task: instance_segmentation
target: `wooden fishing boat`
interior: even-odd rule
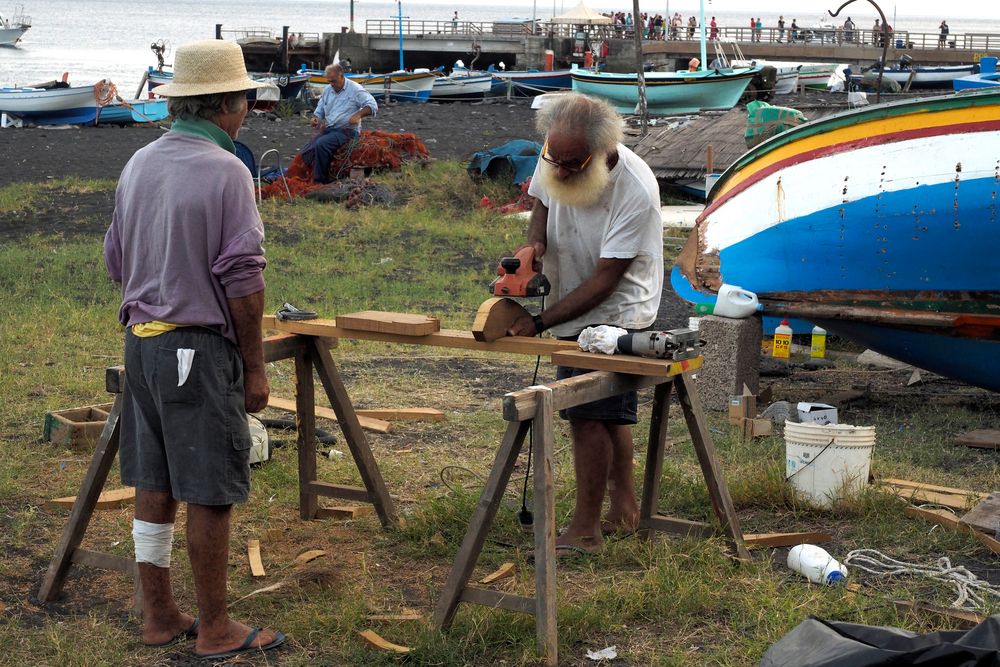
[[[55,88],[26,87],[0,88],[0,112],[37,125],[86,124],[93,124],[96,118],[99,104],[109,104],[113,97],[113,86],[107,79],[95,84],[80,86],[63,85]]]
[[[480,99],[490,92],[493,80],[491,73],[471,70],[456,69],[449,75],[439,75],[434,80],[430,98],[433,101],[459,101]]]
[[[908,60],[895,66],[882,70],[882,78],[895,81],[902,87],[917,88],[944,88],[951,89],[955,80],[978,73],[979,65],[935,66],[911,66]],[[851,82],[860,86],[865,75],[857,74],[851,77]],[[867,71],[877,74],[881,68],[877,64]]]
[[[138,124],[161,121],[168,117],[167,99],[137,99],[116,101],[106,106],[99,108],[96,120],[96,124]]]
[[[290,99],[299,93],[309,77],[300,74],[292,75],[277,76],[270,74],[252,74],[251,76],[255,81],[269,84],[262,88],[251,89],[247,91],[248,109],[267,112],[274,110],[282,99]],[[174,73],[149,66],[145,75],[145,79],[150,93],[155,93],[155,89],[159,86],[172,82]]]
[[[981,58],[979,64],[980,69],[978,73],[972,74],[954,79],[952,83],[953,89],[957,91],[962,91],[970,89],[989,88],[1000,86],[1000,73],[997,72],[997,58],[992,56]]]
[[[1000,391],[1000,238],[997,190],[1000,147],[1000,90],[983,90],[966,94],[908,100],[848,111],[794,127],[760,144],[737,160],[712,188],[708,204],[677,261],[672,282],[683,280],[694,290],[712,294],[725,282],[757,293],[768,314],[800,317],[897,359],[995,391]]]
[[[572,89],[571,73],[574,69],[540,70],[497,70],[492,65],[487,69],[493,77],[492,93],[505,95],[509,89],[511,94],[520,97],[531,97],[543,93]]]
[[[382,74],[364,73],[347,73],[346,77],[360,84],[381,104],[387,97],[393,101],[424,103],[429,100],[437,73],[424,69],[412,71],[401,71]],[[298,73],[309,75],[308,86],[320,89],[330,84],[326,81],[324,70],[303,68]]]
[[[736,105],[754,76],[762,69],[758,66],[742,68],[673,72],[648,72],[644,74],[648,112],[652,115],[682,114],[715,109],[730,109]],[[574,70],[571,75],[573,91],[604,98],[621,113],[635,113],[638,102],[638,78],[636,73],[611,73]]]

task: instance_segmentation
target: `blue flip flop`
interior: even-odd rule
[[[279,631],[275,631],[275,638],[272,642],[258,647],[253,645],[262,629],[260,628],[253,628],[241,645],[235,649],[218,653],[206,654],[201,654],[195,653],[196,657],[201,660],[212,660],[228,658],[251,652],[266,651],[277,647],[284,643],[286,636]]]
[[[168,647],[186,640],[197,637],[200,622],[199,618],[196,617],[189,628],[180,632],[167,641],[160,643],[144,643],[144,646],[152,648],[161,648]]]

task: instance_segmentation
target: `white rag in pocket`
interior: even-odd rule
[[[185,384],[190,372],[195,353],[195,349],[178,348],[177,352],[178,368],[177,366],[178,381],[177,386],[179,387]]]

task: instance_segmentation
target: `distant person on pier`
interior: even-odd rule
[[[756,20],[751,16],[749,23],[751,42],[756,42]]]
[[[698,22],[695,16],[690,16],[688,22],[688,39],[690,40],[694,39],[695,30],[698,26]]]
[[[844,38],[846,42],[853,42],[855,38],[854,32],[856,27],[854,23],[850,17],[847,18],[843,26],[844,34]]]
[[[791,23],[790,30],[790,41],[794,42],[798,40],[799,36],[797,23],[797,19],[793,19]]]
[[[719,35],[718,27],[715,16],[712,16],[710,24],[710,40],[714,41],[718,39]]]
[[[779,16],[779,19],[777,23],[778,29],[778,42],[784,42],[785,22],[783,16]]]
[[[763,27],[762,18],[758,17],[755,24],[756,30],[756,40],[758,43],[761,42],[762,33]]]
[[[882,27],[879,19],[875,19],[875,21],[872,30],[873,33],[872,38],[872,44],[877,46],[881,45],[882,41]]]
[[[313,181],[326,184],[330,181],[329,170],[330,162],[340,147],[356,138],[359,133],[359,124],[364,117],[375,115],[378,108],[374,98],[360,84],[345,77],[343,67],[339,64],[331,64],[325,70],[325,76],[330,85],[325,88],[310,123],[319,132],[301,151],[304,162],[313,169]]]
[[[455,10],[451,21],[452,25],[452,32],[457,34],[457,26],[459,18],[457,9]]]
[[[944,19],[940,25],[940,30],[938,46],[940,48],[944,48],[949,34],[949,27]]]

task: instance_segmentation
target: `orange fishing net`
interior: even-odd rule
[[[347,176],[352,166],[398,170],[404,162],[428,159],[429,154],[425,145],[414,133],[396,133],[377,131],[362,131],[357,141],[350,142],[341,148],[331,162],[329,173],[332,181]],[[300,155],[296,155],[286,172],[289,189],[293,197],[300,197],[314,190],[321,188],[325,185],[312,182],[312,169],[304,163]],[[286,197],[285,188],[280,179],[261,189],[261,198]]]

